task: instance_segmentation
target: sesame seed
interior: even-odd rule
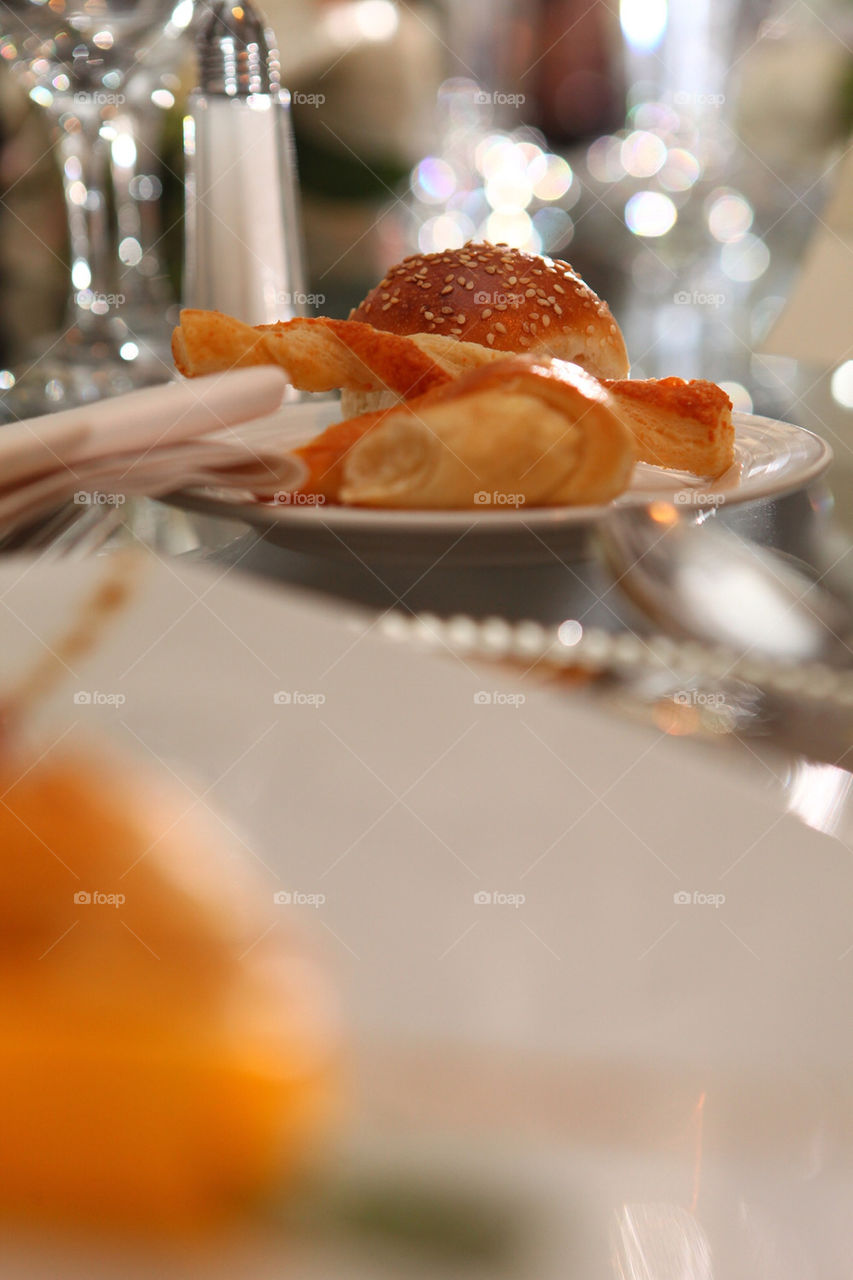
[[[482,319],[486,319],[493,314],[492,308],[485,308],[482,313]]]
[[[382,305],[381,311],[382,310],[384,312],[390,310],[391,305],[390,301]]]
[[[427,320],[433,320],[434,316],[433,312],[429,311],[424,311],[424,315]]]
[[[532,288],[525,291],[525,296],[529,298],[535,297],[536,291]]]
[[[551,320],[550,316],[545,313],[542,317],[542,322],[545,327],[550,326]]]
[[[507,334],[506,326],[501,322],[496,322],[495,327],[494,325],[496,331],[502,334]]]
[[[465,314],[461,313],[456,316],[457,320],[460,324],[464,324],[466,319]]]
[[[453,291],[453,285],[446,285],[440,292],[441,296],[449,294]]]
[[[444,306],[442,309],[442,314],[446,316],[453,314],[453,308]]]
[[[445,276],[444,280],[445,284],[453,282],[454,278],[452,273]]]
[[[557,315],[561,316],[563,314],[563,310],[559,304],[555,304],[554,309]]]
[[[463,332],[461,328],[451,328],[450,332],[455,335],[460,336]]]
[[[491,332],[486,335],[486,340],[489,345],[494,345],[495,341],[495,335]]]
[[[467,281],[465,286],[466,290],[473,290],[474,286],[473,280]]]

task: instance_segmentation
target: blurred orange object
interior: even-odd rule
[[[272,892],[259,890],[246,876],[244,851],[230,851],[213,822],[202,822],[190,795],[95,758],[47,758],[35,763],[7,757],[0,764],[0,1094],[4,1101],[4,1139],[0,1153],[0,1199],[5,1209],[133,1227],[191,1227],[214,1222],[261,1196],[311,1155],[335,1110],[336,1021],[330,992],[320,969],[286,939],[272,912]]]

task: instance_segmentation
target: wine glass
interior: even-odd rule
[[[136,67],[154,37],[175,40],[190,21],[193,4],[171,0],[0,0],[0,55],[34,101],[47,111],[63,180],[72,270],[65,329],[38,344],[11,389],[0,395],[0,420],[29,416],[118,393],[168,377],[165,306],[159,299],[160,326],[138,322],[157,307],[151,262],[127,217],[137,164],[136,123],[128,92]]]

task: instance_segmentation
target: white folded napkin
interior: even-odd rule
[[[288,451],[289,437],[267,421],[252,430],[252,420],[268,418],[281,404],[288,383],[282,369],[264,366],[154,387],[53,414],[25,420],[0,428],[0,527],[4,532],[31,520],[72,498],[105,502],[114,495],[155,495],[202,485],[248,490],[265,498],[300,487],[307,471]]]

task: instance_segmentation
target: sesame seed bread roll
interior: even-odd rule
[[[458,343],[473,344],[494,355],[504,353],[546,355],[573,362],[600,378],[625,378],[630,367],[622,335],[608,307],[567,263],[502,245],[468,243],[461,249],[409,257],[393,268],[350,315],[350,319],[368,323],[377,329],[403,336],[432,338],[428,349],[435,360],[453,374],[454,349]],[[370,396],[357,401],[347,398],[343,412],[384,407]]]
[[[610,395],[596,379],[575,365],[548,358],[510,356],[469,373],[445,387],[380,414],[377,421],[362,418],[341,461],[339,500],[346,504],[388,508],[453,509],[480,508],[484,492],[493,503],[514,507],[604,503],[623,492],[629,482],[635,456],[632,435],[614,409]]]

